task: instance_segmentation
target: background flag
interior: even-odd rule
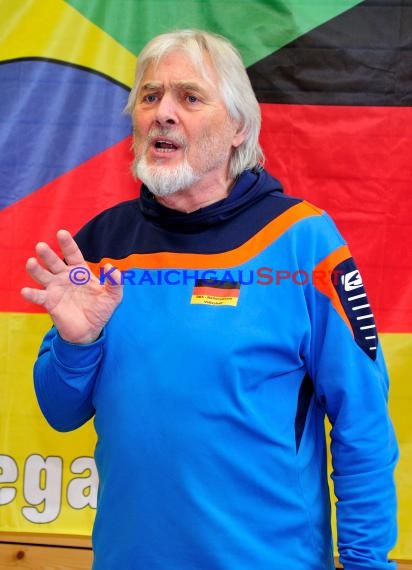
[[[412,440],[410,371],[412,364],[412,197],[412,2],[408,0],[312,0],[225,0],[0,0],[0,237],[3,273],[0,282],[1,366],[0,499],[2,530],[34,532],[88,534],[93,520],[97,480],[92,456],[95,439],[91,424],[71,434],[57,434],[48,427],[38,411],[32,388],[32,367],[42,335],[51,324],[47,316],[22,300],[18,290],[28,282],[23,265],[39,239],[55,243],[55,231],[62,226],[74,232],[94,215],[113,204],[136,195],[137,188],[129,173],[131,130],[129,118],[122,113],[133,78],[136,56],[150,37],[173,28],[198,27],[226,35],[240,50],[261,105],[263,117],[262,143],[267,157],[266,167],[282,181],[287,193],[308,199],[329,212],[348,241],[366,282],[391,374],[391,410],[401,447],[401,461],[397,473],[400,509],[400,539],[393,556],[412,559]]]

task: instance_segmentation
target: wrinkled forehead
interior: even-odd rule
[[[144,61],[140,70],[140,76],[138,84],[138,89],[142,88],[142,83],[151,79],[151,75],[155,75],[158,68],[166,59],[176,63],[176,70],[180,64],[185,61],[190,63],[193,68],[192,78],[196,76],[200,79],[216,89],[219,84],[218,74],[209,54],[203,49],[190,50],[184,47],[177,47],[173,49],[165,50],[153,57],[148,58]]]

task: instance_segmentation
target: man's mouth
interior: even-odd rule
[[[164,153],[176,151],[179,147],[180,146],[170,140],[164,139],[156,139],[154,142],[154,147],[157,151],[166,152]]]

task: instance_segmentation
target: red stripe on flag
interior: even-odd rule
[[[214,287],[202,286],[198,286],[193,288],[193,295],[207,295],[223,297],[239,297],[240,289],[230,289]]]
[[[132,178],[129,167],[132,158],[130,150],[131,140],[127,138],[26,197],[0,212],[1,242],[4,275],[0,282],[0,311],[23,312],[28,313],[43,312],[42,308],[28,303],[21,298],[20,290],[24,285],[37,286],[26,273],[25,268],[26,259],[34,254],[34,246],[39,241],[45,241],[56,247],[56,231],[61,228],[67,229],[74,233],[95,215],[114,204],[137,196],[139,187]]]
[[[284,105],[262,104],[263,125],[261,141],[267,157],[266,168],[283,183],[287,193],[307,199],[330,213],[348,243],[361,272],[381,332],[412,332],[412,190],[412,108]]]

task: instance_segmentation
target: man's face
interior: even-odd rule
[[[183,189],[209,186],[227,180],[229,159],[233,148],[241,144],[244,138],[235,122],[229,118],[225,105],[218,90],[217,74],[206,57],[205,62],[205,70],[210,82],[201,74],[184,51],[176,51],[164,57],[157,66],[149,65],[143,77],[133,114],[134,129],[135,173],[156,195],[165,196]]]

